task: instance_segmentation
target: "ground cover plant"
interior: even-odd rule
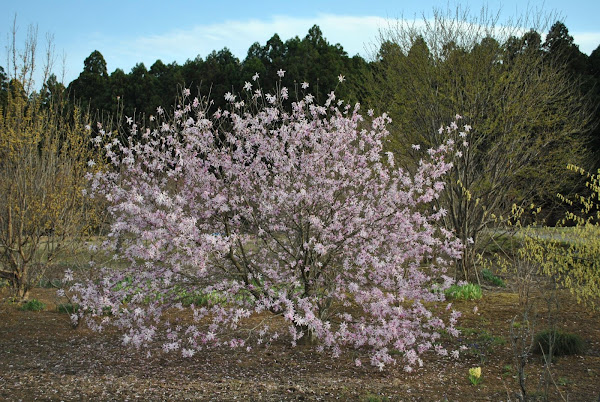
[[[558,356],[582,354],[585,350],[585,344],[582,338],[576,334],[560,330],[550,330],[546,329],[536,334],[534,340],[534,346],[533,351],[535,353],[549,355],[551,350],[554,356]]]
[[[272,92],[262,91],[256,74],[238,95],[226,94],[229,110],[209,110],[209,101],[190,97],[187,89],[170,119],[161,108],[152,127],[140,128],[131,121],[131,135],[123,141],[103,132],[94,141],[106,150],[106,159],[116,168],[92,176],[92,196],[105,197],[114,220],[108,242],[103,245],[129,264],[125,269],[104,269],[99,279],[76,283],[69,289],[80,308],[74,319],[83,319],[96,330],[112,324],[124,331],[122,342],[140,348],[158,342],[164,351],[173,351],[187,357],[207,347],[226,346],[250,350],[255,343],[271,342],[282,335],[281,329],[270,331],[269,320],[280,315],[286,320],[291,343],[318,343],[317,350],[327,350],[337,357],[345,347],[371,349],[370,363],[381,368],[390,363],[399,363],[407,370],[423,363],[419,355],[431,349],[441,355],[458,354],[458,350],[447,350],[440,341],[440,329],[456,337],[457,311],[434,313],[430,305],[444,301],[444,291],[452,282],[445,269],[460,257],[461,243],[437,223],[446,212],[432,205],[444,187],[443,176],[456,156],[451,141],[435,149],[429,149],[412,174],[395,165],[393,155],[383,153],[389,119],[386,115],[376,116],[370,109],[363,118],[359,105],[344,104],[332,91],[323,106],[315,104],[307,82],[291,103],[289,90],[278,83]],[[190,304],[188,322],[166,322],[160,318],[170,309],[183,310],[191,295],[208,295],[200,305]],[[249,328],[243,324],[251,315],[267,313],[264,324]],[[456,122],[448,130],[458,130]]]
[[[503,279],[499,277],[494,274],[488,269],[483,269],[481,272],[482,279],[496,286],[502,287],[506,287],[506,285]]]
[[[26,311],[41,311],[45,309],[46,305],[42,302],[36,299],[32,299],[21,305],[21,310]]]
[[[450,286],[445,292],[447,299],[457,299],[470,300],[481,299],[482,295],[482,290],[480,286],[476,284],[466,283],[461,285],[455,284]]]

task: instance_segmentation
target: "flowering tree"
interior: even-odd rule
[[[2,74],[4,69],[0,68],[0,83],[0,283],[8,282],[13,296],[19,302],[27,301],[31,289],[45,277],[47,269],[62,255],[76,253],[81,245],[83,239],[95,229],[100,216],[98,206],[85,198],[81,191],[87,184],[85,173],[94,169],[86,165],[87,161],[94,158],[97,153],[87,142],[89,134],[85,127],[89,117],[78,107],[67,108],[57,90],[61,86],[51,72],[53,56],[51,40],[49,41],[41,75],[43,86],[41,92],[36,92],[33,77],[38,75],[37,29],[29,27],[26,41],[21,49],[16,47],[16,19],[12,29],[12,45],[7,49],[12,56],[8,58],[7,75]]]
[[[442,175],[450,169],[451,145],[431,150],[414,175],[394,166],[393,156],[382,152],[388,116],[374,117],[371,110],[367,122],[359,113],[359,105],[352,107],[336,100],[332,91],[323,106],[314,104],[306,82],[301,100],[288,104],[288,89],[278,85],[274,94],[265,93],[258,87],[257,75],[243,87],[247,96],[244,102],[228,92],[229,110],[218,110],[209,117],[207,102],[189,99],[188,89],[170,121],[159,107],[155,128],[140,130],[134,125],[127,145],[99,136],[95,141],[106,146],[107,156],[120,171],[94,175],[92,182],[93,193],[110,201],[114,222],[107,246],[129,263],[126,269],[105,270],[102,279],[72,286],[82,307],[76,320],[87,315],[89,324],[97,330],[112,323],[125,331],[123,343],[141,347],[159,341],[165,351],[178,350],[186,357],[207,346],[250,347],[249,339],[266,343],[281,335],[268,327],[268,318],[258,327],[247,329],[243,320],[256,313],[258,317],[281,317],[289,324],[290,341],[315,343],[337,356],[344,346],[371,348],[371,363],[380,367],[395,361],[388,348],[400,351],[407,371],[420,362],[419,353],[432,349],[443,355],[449,353],[439,344],[440,328],[456,336],[455,323],[459,312],[451,312],[447,322],[430,311],[426,302],[444,301],[443,291],[453,281],[444,274],[447,265],[460,256],[461,245],[452,234],[435,224],[446,211],[433,209],[432,202],[444,188]],[[203,295],[202,303],[191,304],[189,323],[164,323],[164,313],[185,310],[184,301],[191,295]]]

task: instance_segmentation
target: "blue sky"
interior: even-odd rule
[[[0,30],[0,65],[6,66],[6,48],[15,14],[17,19],[18,31],[17,42],[23,42],[29,24],[38,25],[40,51],[45,45],[46,33],[53,35],[57,58],[55,70],[59,76],[64,69],[64,82],[68,83],[77,77],[83,68],[83,61],[93,50],[99,50],[106,60],[109,73],[120,67],[128,73],[136,63],[143,62],[149,68],[158,58],[167,63],[174,61],[180,64],[199,55],[204,58],[211,51],[228,47],[238,58],[243,59],[249,46],[256,41],[263,44],[276,32],[284,40],[295,36],[304,37],[311,26],[317,23],[330,43],[340,43],[350,55],[358,54],[368,58],[380,28],[384,28],[391,19],[430,16],[434,7],[455,7],[455,2],[421,0],[417,2],[370,0],[355,1],[317,0],[289,1],[285,0],[253,2],[236,0],[204,1],[174,0],[169,2],[154,0],[135,1],[45,0],[0,0],[2,12]],[[510,0],[499,3],[488,3],[481,1],[463,1],[458,4],[477,13],[487,3],[490,10],[501,11],[501,19],[522,14],[527,8],[540,10],[544,13],[556,13],[565,24],[583,52],[589,55],[600,43],[600,1],[563,1],[528,2]]]

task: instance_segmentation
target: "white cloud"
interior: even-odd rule
[[[143,62],[148,69],[158,58],[166,63],[175,62],[182,64],[188,59],[193,59],[199,54],[203,59],[212,51],[227,47],[242,61],[245,57],[249,46],[256,41],[263,45],[277,32],[283,41],[296,36],[303,38],[314,24],[319,26],[328,42],[334,44],[339,43],[350,56],[357,54],[369,58],[372,54],[379,30],[387,28],[390,20],[382,17],[374,16],[346,16],[327,14],[319,14],[313,18],[299,18],[281,15],[272,17],[267,20],[232,20],[211,24],[199,25],[187,30],[176,29],[148,36],[128,37],[109,37],[96,34],[88,43],[103,54],[107,62],[109,73],[120,67],[127,73],[136,63]],[[589,55],[600,43],[600,32],[578,32],[572,34],[581,51]],[[67,82],[76,78],[82,68],[82,61],[87,55],[80,55],[82,48],[78,52],[70,53],[69,60]]]
[[[122,38],[117,41],[113,38],[106,38],[104,44],[97,45],[109,65],[109,72],[118,66],[127,72],[138,62],[144,62],[148,68],[155,60],[160,59],[166,63],[175,61],[180,64],[199,55],[204,58],[212,51],[228,47],[239,59],[244,59],[251,43],[258,42],[264,45],[276,32],[283,41],[296,36],[303,38],[314,24],[320,27],[325,38],[332,44],[339,43],[351,57],[358,53],[367,58],[368,52],[364,49],[375,40],[379,29],[386,26],[385,18],[370,16],[363,17],[343,16],[322,14],[314,18],[297,18],[286,16],[275,16],[268,20],[227,21],[220,23],[196,26],[189,30],[173,30],[155,35],[130,38]]]

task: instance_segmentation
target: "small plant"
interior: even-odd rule
[[[472,385],[476,386],[477,385],[481,382],[482,378],[481,377],[481,367],[478,367],[474,368],[470,368],[469,370],[469,374],[468,378]]]
[[[31,299],[23,304],[20,308],[20,310],[25,311],[41,311],[45,309],[46,305],[42,302],[36,299]]]
[[[183,307],[188,307],[192,305],[192,304],[199,307],[199,306],[203,306],[208,305],[209,301],[209,297],[207,295],[203,294],[195,294],[190,295],[187,295],[181,298]]]
[[[480,364],[485,364],[490,356],[494,353],[495,349],[506,344],[507,340],[501,336],[495,336],[484,330],[465,328],[460,328],[461,333],[466,339],[464,341],[467,348],[465,353],[479,359]]]
[[[380,396],[369,393],[365,396],[364,401],[369,402],[380,402],[383,400]]]
[[[505,338],[501,336],[493,336],[491,340],[491,345],[494,347],[498,346],[502,346],[506,345],[507,342]]]
[[[549,354],[550,350],[550,346],[552,346],[552,353],[554,356],[575,355],[584,353],[585,349],[585,343],[579,335],[558,330],[545,330],[535,335],[534,342],[533,352],[539,354]]]
[[[482,291],[480,286],[476,284],[468,283],[463,285],[453,285],[446,290],[445,294],[448,299],[467,300],[474,300],[482,298]]]
[[[222,304],[226,302],[226,298],[222,295],[215,291],[206,294],[202,293],[183,294],[181,298],[182,305],[185,307],[188,307],[193,304],[198,307],[203,306],[218,304]]]
[[[569,384],[571,382],[565,377],[559,377],[557,381],[557,384],[560,386],[565,386]]]
[[[509,364],[503,366],[503,377],[508,377],[513,375],[513,366]]]
[[[68,303],[65,303],[57,305],[57,311],[61,313],[73,314],[77,312],[79,309],[79,305],[77,304]]]
[[[505,282],[499,277],[495,275],[488,269],[483,269],[481,273],[484,280],[494,285],[495,286],[505,288],[506,286]]]

